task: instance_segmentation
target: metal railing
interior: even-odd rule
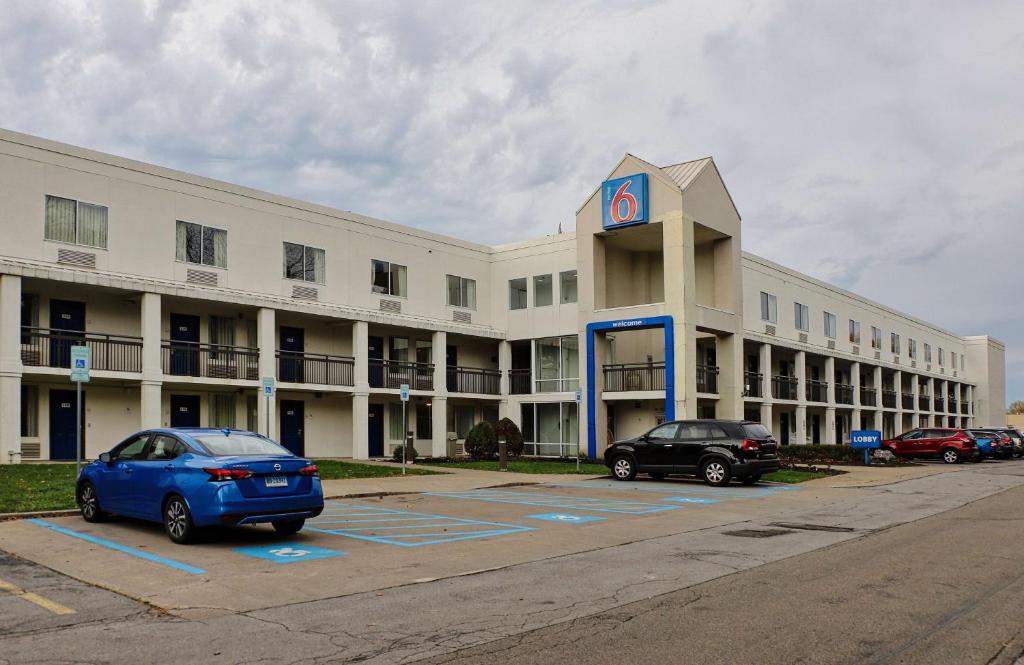
[[[277,365],[277,377],[280,382],[287,382],[340,386],[354,386],[354,369],[355,361],[352,357],[281,350],[276,350]]]
[[[934,411],[939,412],[945,412],[945,402],[944,398],[940,397],[936,397],[934,403]]]
[[[501,374],[499,370],[493,369],[476,368],[455,366],[447,366],[446,375],[447,390],[451,392],[481,394],[496,395],[500,394],[500,386]]]
[[[966,415],[970,414],[970,402],[965,401],[960,404],[960,410],[961,414]]]
[[[137,337],[30,327],[21,327],[20,347],[22,364],[26,366],[70,368],[71,346],[83,345],[89,348],[91,369],[141,373],[142,357],[142,339]]]
[[[630,391],[652,391],[665,389],[665,362],[654,362],[650,363],[634,363],[603,365],[604,381],[604,390],[609,392]]]
[[[895,390],[882,390],[882,404],[883,408],[896,408],[897,402],[897,394]]]
[[[836,402],[842,404],[853,404],[854,400],[854,386],[847,384],[839,384],[835,384]]]
[[[696,367],[696,389],[698,393],[718,394],[718,383],[719,367],[699,364]]]
[[[797,377],[781,376],[776,375],[772,377],[772,388],[773,398],[778,399],[797,400],[798,385],[799,383]]]
[[[808,379],[806,382],[806,397],[808,401],[815,402],[823,402],[827,401],[828,385],[827,381]]]
[[[931,407],[930,398],[927,394],[919,394],[918,399],[918,404],[919,410],[926,411],[930,410]]]
[[[531,394],[531,384],[532,380],[530,368],[524,369],[513,369],[509,370],[509,388],[510,394],[518,395],[527,394]]]
[[[914,410],[914,397],[913,393],[908,393],[904,392],[902,395],[902,408],[905,410]]]
[[[763,374],[756,372],[747,371],[744,376],[745,380],[745,395],[751,397],[763,398]]]
[[[415,390],[432,390],[434,365],[430,363],[423,363],[378,359],[369,359],[368,364],[368,370],[369,386],[376,388],[398,389],[405,383]]]
[[[948,412],[951,413],[957,413],[959,410],[959,401],[954,398],[950,398]]]
[[[867,387],[862,387],[860,390],[860,397],[861,405],[866,406],[871,406],[873,407],[877,405],[877,392],[875,389]]]
[[[257,348],[227,346],[167,340],[161,342],[162,362],[162,370],[165,375],[202,377],[228,379],[259,380],[258,360],[259,353]]]

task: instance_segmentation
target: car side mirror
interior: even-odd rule
[[[106,464],[111,464],[111,457],[109,452],[104,452],[99,455],[98,460]]]

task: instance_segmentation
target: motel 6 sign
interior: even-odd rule
[[[602,207],[603,229],[610,229],[639,224],[648,223],[648,176],[644,172],[632,175],[605,181],[602,185]]]

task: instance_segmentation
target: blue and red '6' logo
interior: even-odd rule
[[[602,184],[602,205],[603,227],[607,229],[636,224],[646,223],[648,219],[648,189],[647,174],[643,173],[636,174],[606,181]]]

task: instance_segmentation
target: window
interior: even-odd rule
[[[950,355],[952,368],[955,369],[957,368],[957,356],[956,352],[951,352]],[[941,359],[941,351],[940,353],[940,357]],[[941,364],[941,360],[940,359],[940,364]]]
[[[107,249],[107,231],[108,211],[107,207],[59,197],[47,195],[45,201],[45,214],[44,235],[45,239],[103,249]]]
[[[21,385],[21,413],[20,436],[30,438],[38,436],[38,387],[31,385]]]
[[[871,328],[872,338],[872,348],[880,350],[882,347],[882,332],[880,328],[872,326]]]
[[[129,460],[140,459],[148,441],[150,435],[147,433],[138,436],[120,447],[112,457],[114,460]]]
[[[254,395],[248,395],[246,399],[246,427],[248,431],[254,432],[258,430],[258,398]]]
[[[432,362],[432,343],[428,340],[417,340],[415,343],[415,361],[418,363],[428,364]]]
[[[650,431],[647,435],[648,438],[652,440],[675,440],[679,427],[679,423],[669,423],[661,425]]]
[[[577,282],[577,270],[571,270],[569,271],[564,271],[560,273],[560,304],[576,303],[578,299]]]
[[[910,358],[916,360],[918,356],[917,355],[917,347],[915,339],[908,339],[908,353]]]
[[[403,297],[407,297],[407,267],[374,258],[371,262],[371,269],[372,291],[381,294]]]
[[[222,268],[226,268],[227,236],[227,231],[180,220],[177,222],[176,245],[176,257],[178,261]]]
[[[860,344],[861,340],[860,323],[851,319],[849,322],[849,341],[853,344]]]
[[[235,415],[235,394],[211,394],[210,412],[210,426],[217,428],[234,428],[236,424]]]
[[[402,362],[409,362],[409,349],[410,347],[408,338],[394,337],[390,339],[389,358],[391,360]]]
[[[447,275],[447,304],[450,306],[474,309],[476,308],[476,280],[451,275]]]
[[[574,335],[559,337],[535,339],[536,377],[536,393],[575,391],[579,386],[579,360],[578,337]]]
[[[31,333],[23,329],[27,328],[38,328],[39,324],[39,297],[37,294],[25,293],[21,293],[21,303],[20,324],[22,327],[21,344],[32,344]]]
[[[404,440],[405,423],[403,419],[403,408],[401,403],[391,403],[389,406],[389,440],[401,442]]]
[[[926,363],[932,363],[932,352],[930,344],[924,343],[924,354]]]
[[[836,315],[828,312],[824,312],[823,320],[824,322],[824,333],[827,338],[835,339],[837,334],[837,320]]]
[[[171,436],[163,435],[158,435],[154,437],[153,445],[147,457],[148,460],[172,460],[178,457],[186,451],[184,444]]]
[[[943,367],[945,363],[944,352],[943,348],[939,347],[937,351],[938,359],[938,364]]]
[[[458,439],[465,439],[469,432],[475,424],[474,420],[475,414],[474,406],[457,406],[454,408],[455,428],[456,435]]]
[[[553,286],[552,281],[552,275],[542,275],[534,276],[534,306],[538,307],[551,305],[553,301],[552,290]]]
[[[900,354],[900,336],[896,333],[891,333],[890,343],[891,353],[898,355]]]
[[[284,278],[324,284],[325,280],[325,250],[292,243],[284,242]]]
[[[524,440],[524,454],[532,456],[565,457],[576,456],[579,446],[578,410],[576,402],[553,402],[549,403],[525,403],[521,405],[521,429]]]
[[[808,306],[798,303],[794,303],[795,323],[796,330],[805,331],[805,332],[809,330],[809,310]]]
[[[518,310],[527,308],[527,278],[518,278],[509,280],[509,306],[510,310]]]
[[[218,346],[235,346],[235,319],[228,317],[210,315],[209,320],[209,340],[211,345]]]
[[[761,318],[762,320],[772,324],[777,323],[777,300],[776,296],[762,291],[760,294]]]
[[[416,439],[427,440],[432,439],[432,409],[430,404],[425,404],[421,403],[416,405]]]

